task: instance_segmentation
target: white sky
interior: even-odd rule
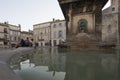
[[[47,0],[0,0],[0,22],[8,21],[10,24],[14,24],[16,25],[21,24],[22,30],[25,30],[26,31],[33,28],[32,26],[35,24],[45,22],[52,21],[53,18],[58,19],[64,19],[63,15],[58,3],[58,0],[49,0],[51,1]],[[110,5],[110,1],[105,7],[105,8],[109,6]]]
[[[103,9],[104,9],[110,6],[111,4],[111,0],[109,0],[107,4],[105,5]]]

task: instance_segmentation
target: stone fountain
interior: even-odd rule
[[[63,13],[66,20],[67,32],[67,41],[70,45],[74,45],[75,46],[83,44],[86,45],[98,45],[98,44],[101,40],[101,31],[102,15],[102,9],[107,2],[109,0],[58,0]]]

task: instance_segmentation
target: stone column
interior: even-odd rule
[[[72,19],[72,4],[70,4],[69,7],[68,18],[69,16],[68,27],[68,33],[71,33],[72,29],[72,23],[71,25]]]

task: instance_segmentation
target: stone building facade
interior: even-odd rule
[[[10,43],[11,47],[13,47],[20,42],[21,36],[21,26],[20,25],[16,26],[18,25],[7,24],[9,25],[9,31]]]
[[[21,39],[22,39],[26,40],[28,37],[29,40],[33,39],[33,31],[29,30],[30,31],[21,31]]]
[[[111,45],[119,43],[120,45],[120,0],[111,0],[111,6],[104,10],[103,9],[103,14],[102,18],[103,16],[102,21],[103,19],[102,24],[103,24],[102,31],[102,41],[108,44],[113,44]]]
[[[0,23],[0,47],[5,47],[9,45],[9,27],[7,22],[3,23]]]
[[[21,35],[21,27],[19,24],[18,26],[10,24],[7,22],[3,22],[5,23],[0,23],[0,47],[10,47],[14,46],[18,43],[19,43]]]
[[[91,44],[98,42],[102,41],[101,40],[101,32],[102,16],[102,10],[103,6],[107,3],[108,0],[58,0],[61,8],[66,20],[67,32],[67,43],[68,41],[71,45],[75,45],[88,44],[86,45],[93,43]]]
[[[39,46],[42,47],[49,45],[50,45],[50,28],[51,22],[44,22],[46,23],[42,23],[33,25],[33,30],[34,40],[37,44],[38,43]]]
[[[66,41],[66,21],[64,20],[57,20],[53,19],[53,21],[47,22],[42,23],[33,25],[33,30],[34,42],[38,43],[39,47],[40,47],[43,46],[41,47],[50,46],[55,46],[60,44],[61,42]]]
[[[55,46],[60,44],[61,43],[66,41],[66,21],[64,20],[53,20],[55,21],[51,22],[51,46]]]

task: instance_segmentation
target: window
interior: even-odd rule
[[[115,11],[115,7],[114,8],[113,6],[112,11]]]
[[[54,38],[56,38],[56,32],[54,32]]]
[[[13,36],[10,36],[11,41],[15,41],[14,40]]]
[[[17,39],[18,38],[14,37],[14,41],[17,41]]]
[[[115,1],[113,0],[111,0],[113,6],[114,4],[115,6]]]
[[[62,26],[62,23],[59,23],[59,26]]]
[[[56,28],[56,24],[54,24],[53,27]]]
[[[59,31],[58,36],[61,37],[62,37],[63,32],[61,31]]]
[[[4,33],[7,33],[7,28],[4,28]]]

